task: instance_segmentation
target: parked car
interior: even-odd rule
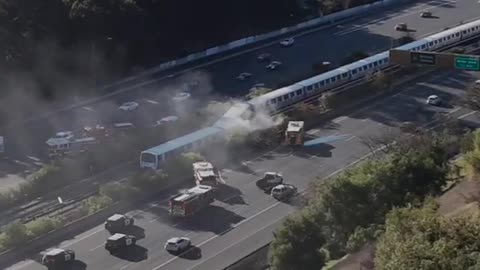
[[[183,237],[173,237],[166,242],[164,248],[169,252],[176,253],[184,251],[190,248],[191,246],[191,242],[189,238]]]
[[[124,111],[132,111],[136,110],[139,106],[140,105],[136,102],[127,102],[123,103],[121,106],[120,105],[118,109]]]
[[[294,42],[294,38],[287,38],[283,40],[280,42],[280,46],[281,45],[285,47],[288,47],[294,44],[295,40]]]

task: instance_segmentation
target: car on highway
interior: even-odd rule
[[[173,123],[179,120],[179,118],[178,116],[170,115],[172,116],[168,116],[156,121],[154,125],[154,127],[156,127],[164,125],[171,123]]]
[[[110,216],[105,223],[105,229],[111,233],[114,233],[121,232],[128,228],[133,226],[134,224],[134,219],[131,217],[119,214],[115,214],[111,216]]]
[[[480,86],[480,80],[476,80],[475,83],[475,85]]]
[[[408,27],[406,23],[399,23],[401,24],[397,24],[395,27],[395,30],[398,31],[404,31],[408,30]]]
[[[279,184],[281,185],[276,185],[276,186],[272,188],[271,193],[272,197],[273,197],[278,200],[287,200],[293,196],[297,193],[297,188],[294,186],[290,184]]]
[[[278,61],[273,61],[265,67],[269,70],[273,70],[277,69],[277,67],[281,66],[282,63]]]
[[[56,269],[64,267],[67,264],[75,260],[75,252],[72,250],[67,250],[58,248],[54,248],[45,253],[42,258],[42,264],[46,266],[49,269]]]
[[[164,246],[165,250],[167,250],[169,252],[176,253],[184,251],[190,248],[191,246],[191,241],[189,238],[183,237],[174,237],[166,241]]]
[[[294,38],[287,38],[283,40],[280,42],[280,46],[281,45],[284,47],[288,47],[293,45],[295,41],[294,42]]]
[[[280,173],[274,172],[266,172],[262,178],[256,181],[256,183],[257,187],[266,192],[270,192],[273,187],[275,186],[283,183],[283,177]]]
[[[183,92],[176,94],[172,99],[173,102],[177,103],[182,102],[188,100],[191,96],[191,94],[186,92]]]
[[[106,241],[104,246],[106,250],[107,250],[112,254],[116,254],[128,248],[135,246],[136,242],[136,237],[132,235],[128,235],[119,233],[115,233],[115,234],[109,237]]]
[[[60,131],[62,132],[58,132],[50,139],[59,139],[70,140],[74,138],[74,133],[71,131]]]
[[[271,55],[267,53],[263,53],[261,54],[257,57],[258,62],[259,61],[262,62],[270,60],[271,56]]]
[[[126,111],[132,111],[136,110],[139,106],[140,105],[136,102],[132,102],[134,101],[130,102],[126,102],[122,104],[122,105],[118,107],[119,110]]]
[[[242,81],[247,79],[253,76],[251,75],[253,74],[246,72],[244,72],[240,74],[237,77],[237,79]]]
[[[432,13],[429,11],[423,11],[425,12],[421,12],[420,16],[423,18],[428,18],[432,17]]]
[[[426,104],[438,106],[442,104],[442,101],[440,97],[436,95],[431,95],[427,98],[426,103]]]

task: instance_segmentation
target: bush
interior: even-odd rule
[[[58,218],[43,217],[38,219],[37,219],[28,223],[25,225],[30,237],[35,238],[39,236],[54,230],[61,227],[64,224],[62,220]]]
[[[84,200],[83,207],[87,210],[85,210],[88,214],[92,214],[97,212],[110,206],[113,204],[113,200],[109,197],[101,195],[102,196],[95,196],[88,198],[85,202]]]
[[[9,248],[21,245],[28,241],[29,237],[28,230],[27,232],[27,227],[23,224],[19,222],[15,222],[7,226],[5,231],[4,232],[5,237],[4,237],[3,241],[3,245],[8,248]]]
[[[124,200],[125,199],[129,199],[135,191],[129,185],[122,183],[118,182],[114,182],[112,183],[108,183],[99,187],[99,193],[101,196],[105,196],[110,198],[114,201]]]
[[[168,175],[162,171],[147,170],[140,173],[136,175],[130,179],[130,185],[142,192],[147,193],[153,193],[158,192],[163,190],[167,187],[168,181]]]
[[[350,235],[346,245],[346,248],[347,252],[352,253],[357,251],[362,247],[369,242],[374,240],[379,236],[381,231],[381,227],[377,225],[371,225],[366,228],[361,227],[357,227],[354,232]]]

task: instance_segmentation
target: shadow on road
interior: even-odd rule
[[[231,228],[236,224],[245,219],[244,217],[240,216],[233,212],[222,207],[212,205],[205,208],[196,215],[195,216],[183,219],[183,222],[176,224],[178,229],[194,231],[207,231],[212,232],[216,234],[220,234]]]
[[[305,147],[298,149],[294,152],[293,153],[294,156],[305,158],[322,157],[332,157],[332,150],[336,148],[335,147],[329,144],[323,143],[317,145]]]
[[[133,247],[122,252],[117,253],[113,255],[112,253],[112,255],[121,259],[126,260],[132,262],[139,262],[148,259],[148,249],[138,245],[133,246]]]
[[[82,261],[78,260],[74,260],[74,261],[70,263],[65,265],[65,266],[60,269],[64,270],[83,270],[87,269],[87,264]]]
[[[244,202],[242,195],[244,194],[239,190],[240,189],[224,184],[218,186],[217,194],[216,198],[218,201],[232,205],[239,204],[246,204],[245,200]]]
[[[125,230],[125,232],[126,234],[135,236],[137,239],[138,240],[145,238],[145,229],[142,228],[136,225],[133,225]]]
[[[184,253],[180,254],[178,257],[189,260],[197,260],[202,258],[202,252],[200,248],[195,246],[192,246],[189,250]]]

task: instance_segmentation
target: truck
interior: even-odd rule
[[[285,132],[285,144],[293,146],[302,146],[304,142],[304,121],[289,121],[287,128]]]
[[[203,161],[201,162],[194,162],[193,165],[193,169],[195,181],[197,185],[206,185],[214,187],[218,185],[221,181],[218,175],[218,173],[216,169],[212,164],[208,162]]]
[[[134,224],[134,218],[119,214],[115,214],[111,216],[110,216],[105,223],[105,229],[111,233],[121,232],[128,228],[133,226]]]
[[[215,199],[214,193],[214,189],[210,186],[203,185],[199,185],[173,197],[169,201],[169,211],[170,215],[178,217],[185,217],[192,216],[205,207],[211,204]]]
[[[136,237],[132,235],[128,235],[119,233],[116,233],[108,238],[105,243],[105,249],[109,251],[111,255],[112,254],[117,254],[127,249],[135,246],[136,244]]]
[[[283,177],[281,174],[274,172],[266,172],[262,178],[256,181],[256,183],[257,187],[266,192],[269,193],[273,187],[283,183]]]

